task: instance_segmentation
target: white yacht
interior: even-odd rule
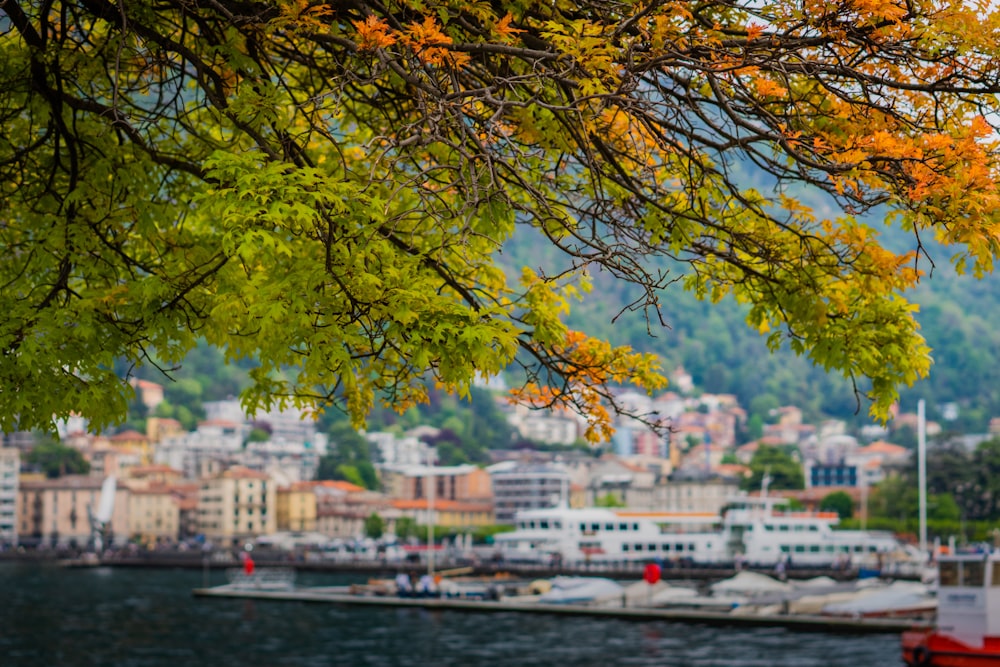
[[[564,506],[550,509],[524,511],[517,514],[515,531],[496,535],[495,542],[504,558],[512,562],[550,563],[560,559],[563,563],[643,561],[656,559],[702,565],[732,564],[738,561],[755,566],[773,566],[780,562],[798,565],[831,566],[851,561],[856,564],[903,551],[903,545],[889,533],[866,531],[841,531],[832,529],[838,521],[837,513],[797,512],[783,509],[788,500],[772,497],[737,496],[731,499],[721,516],[708,513],[643,511],[598,508],[572,509]]]

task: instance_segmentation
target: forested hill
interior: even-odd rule
[[[735,394],[749,412],[765,416],[770,408],[792,404],[801,407],[810,421],[834,416],[856,424],[870,423],[865,404],[859,405],[850,382],[841,376],[828,374],[785,348],[771,355],[763,337],[745,325],[745,309],[728,299],[714,304],[699,301],[676,283],[662,293],[661,310],[666,327],[653,318],[647,323],[642,311],[621,311],[641,295],[632,287],[606,274],[593,274],[594,290],[581,302],[573,304],[569,325],[613,342],[660,354],[667,370],[682,364],[702,392]],[[913,412],[919,398],[927,399],[928,418],[941,420],[940,405],[957,402],[960,417],[945,427],[960,432],[984,432],[991,416],[1000,416],[1000,275],[977,280],[971,276],[957,276],[941,250],[934,250],[934,273],[912,297],[921,307],[919,318],[923,333],[933,349],[934,362],[929,379],[902,393],[902,409]],[[225,366],[221,354],[202,345],[191,354],[170,383],[152,366],[132,370],[139,377],[164,383],[169,403],[182,421],[192,426],[201,415],[198,408],[203,400],[216,400],[237,394],[246,383],[246,371],[253,363]],[[551,245],[529,234],[518,234],[505,247],[499,259],[514,271],[525,265],[553,274],[566,265]],[[908,242],[904,235],[898,234],[897,244]]]
[[[771,355],[763,337],[745,325],[745,309],[730,299],[714,304],[699,301],[679,284],[672,284],[661,296],[661,310],[666,327],[652,315],[648,323],[642,311],[622,311],[642,295],[635,289],[605,273],[593,274],[594,289],[579,303],[574,303],[569,320],[571,326],[617,343],[657,353],[664,358],[668,369],[681,364],[692,376],[698,388],[710,393],[734,393],[751,412],[763,413],[776,405],[794,404],[803,408],[809,418],[836,417],[859,423],[869,423],[866,404],[859,405],[850,382],[839,375],[830,375],[785,348]],[[930,252],[935,264],[932,274],[910,298],[922,306],[918,318],[925,337],[933,350],[934,364],[929,378],[901,393],[902,409],[914,412],[918,398],[926,398],[929,418],[940,419],[939,408],[946,403],[958,403],[959,419],[945,426],[961,432],[985,432],[990,417],[1000,414],[1000,276],[989,276],[981,280],[955,274],[945,250],[932,246]],[[530,235],[518,233],[504,248],[501,259],[513,267],[523,263],[552,275],[566,264],[548,244]],[[913,241],[904,232],[889,232],[888,246],[910,246]]]

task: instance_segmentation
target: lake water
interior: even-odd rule
[[[732,629],[660,622],[643,622],[506,613],[481,614],[410,609],[356,608],[320,603],[295,603],[196,598],[190,592],[203,584],[203,572],[193,570],[117,569],[77,569],[0,563],[0,666],[63,667],[110,665],[117,667],[200,667],[423,665],[466,667],[528,666],[773,667],[900,667],[899,638],[894,635],[849,635],[791,632],[781,628]],[[346,579],[321,575],[299,575],[299,584],[333,585]],[[212,572],[209,584],[225,583],[222,572]]]

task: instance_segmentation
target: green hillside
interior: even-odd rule
[[[643,295],[638,290],[606,273],[593,274],[594,289],[579,303],[574,304],[568,323],[586,333],[662,355],[667,369],[682,364],[703,392],[736,394],[744,407],[795,404],[804,409],[808,418],[836,417],[858,424],[870,422],[865,402],[859,403],[850,380],[829,374],[785,348],[771,355],[763,337],[745,325],[745,309],[730,299],[714,304],[699,301],[679,284],[668,285],[661,297],[662,325],[656,313],[627,308]],[[989,276],[981,280],[955,274],[942,250],[923,238],[935,267],[925,260],[920,264],[930,275],[910,298],[922,307],[918,316],[924,335],[933,349],[935,362],[929,378],[901,392],[902,409],[912,411],[918,399],[927,399],[929,418],[938,418],[941,404],[958,403],[959,419],[948,426],[962,432],[985,432],[990,416],[1000,416],[1000,390],[996,381],[1000,360],[1000,278]],[[566,266],[566,259],[558,256],[549,243],[542,243],[528,231],[522,230],[505,246],[501,257],[513,268],[525,264],[553,275]],[[911,247],[916,241],[903,231],[885,231],[888,246],[898,249]],[[661,268],[682,271],[683,266]]]

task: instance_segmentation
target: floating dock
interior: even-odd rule
[[[897,634],[906,630],[931,628],[932,624],[925,621],[899,618],[854,618],[792,614],[786,615],[738,614],[697,610],[642,607],[624,607],[551,604],[533,602],[497,601],[462,598],[405,597],[352,594],[344,587],[307,587],[284,590],[270,590],[239,586],[226,585],[215,587],[194,589],[193,594],[198,597],[248,599],[291,602],[330,603],[344,605],[398,608],[415,608],[486,613],[509,612],[553,615],[601,617],[645,621],[655,620],[679,623],[691,623],[720,626],[753,626],[784,627],[788,630],[853,634]]]

